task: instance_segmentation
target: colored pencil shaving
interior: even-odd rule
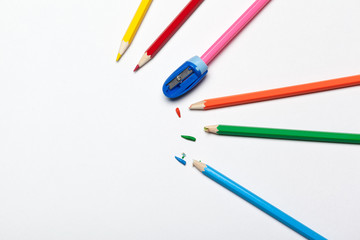
[[[196,141],[196,138],[191,136],[185,135],[181,135],[181,137],[187,140],[194,141]]]
[[[176,108],[176,112],[179,118],[181,118],[181,114],[179,108]]]
[[[186,165],[186,161],[182,158],[180,158],[176,156],[175,155],[175,159],[179,162],[184,165]]]

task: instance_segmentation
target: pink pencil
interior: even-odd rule
[[[208,65],[227,45],[265,6],[271,0],[256,0],[230,27],[201,57],[196,56],[192,58],[186,62],[171,75],[165,82],[163,86],[163,92],[167,97],[172,98],[176,98],[182,96],[193,88],[204,78],[207,73],[208,69]]]
[[[270,0],[256,0],[230,27],[208,50],[201,56],[201,59],[208,65],[225,47],[243,28],[247,25]]]

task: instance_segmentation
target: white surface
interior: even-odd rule
[[[211,124],[229,124],[360,133],[360,86],[310,95],[204,112],[186,110],[189,105],[202,99],[359,74],[360,52],[360,0],[338,1],[289,1],[273,0],[247,28],[211,64],[205,81],[188,95],[177,101],[168,101],[161,92],[162,83],[179,65],[194,55],[201,55],[251,4],[253,0],[206,1],[154,59],[135,74],[131,72],[146,49],[187,2],[159,0],[153,2],[132,44],[119,63],[115,63],[118,47],[140,1],[103,1],[1,1],[0,7],[0,240],[25,239],[212,239],[303,239],[299,235],[210,180],[191,167],[191,158],[202,160],[329,239],[360,239],[360,193],[360,146],[353,145],[228,137],[205,134],[201,127]],[[184,167],[173,158],[183,152],[187,154],[188,166]],[[180,139],[180,133],[198,137],[195,143]],[[181,108],[182,118],[178,119],[175,107]]]

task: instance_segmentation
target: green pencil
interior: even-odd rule
[[[330,142],[339,143],[343,143],[360,144],[360,134],[343,133],[325,132],[314,131],[298,130],[281,129],[269,128],[251,127],[239,126],[219,125],[205,126],[204,129],[207,132],[222,135],[242,136],[247,137],[270,138],[277,139],[300,140],[307,141]]]

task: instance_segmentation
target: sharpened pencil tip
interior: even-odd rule
[[[140,68],[139,65],[136,65],[135,69],[133,71],[135,72]]]
[[[192,110],[204,110],[205,106],[205,100],[199,102],[197,102],[190,105],[189,109]]]
[[[204,129],[205,132],[217,134],[219,130],[218,131],[218,126],[220,125],[207,125],[209,126],[205,126]]]
[[[195,160],[193,160],[193,167],[197,168],[200,172],[204,172],[206,166],[207,165],[199,161]]]
[[[116,60],[117,61],[119,61],[122,55],[119,53],[118,54]]]

